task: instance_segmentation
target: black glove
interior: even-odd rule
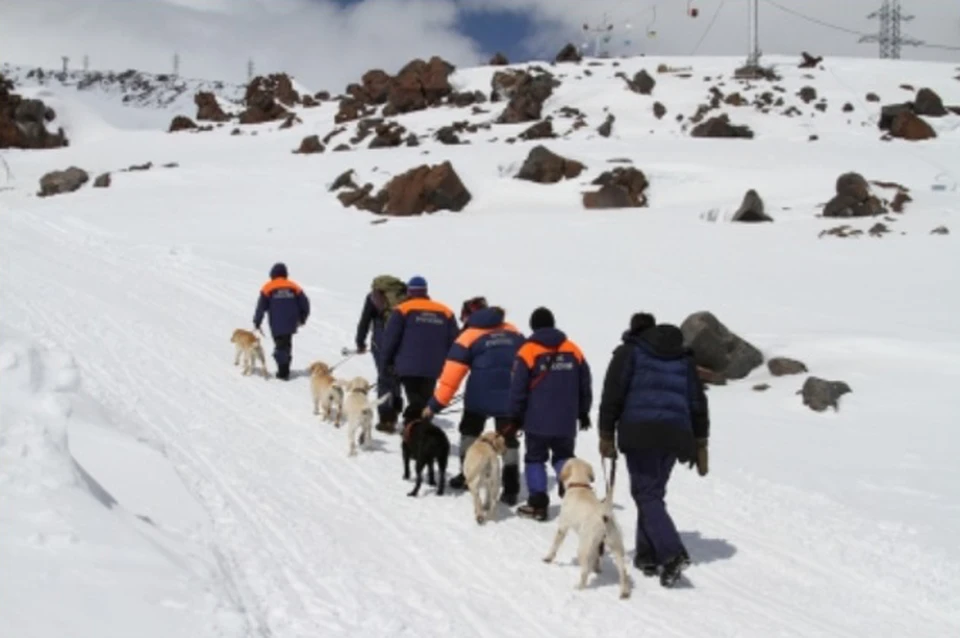
[[[606,435],[602,434],[599,440],[599,451],[602,458],[617,459],[617,452],[614,437],[611,435]]]
[[[591,422],[589,414],[583,414],[578,418],[579,426],[579,431],[585,431],[589,430],[591,426]]]
[[[517,423],[513,422],[508,422],[503,425],[500,431],[501,436],[505,439],[510,439],[515,437],[520,428]]]
[[[356,353],[359,354],[365,354],[367,350],[366,345],[361,343],[356,345]]]

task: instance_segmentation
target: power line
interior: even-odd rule
[[[695,46],[691,55],[695,55],[715,24],[719,15],[725,4],[726,0],[721,0],[717,7],[706,28]]]

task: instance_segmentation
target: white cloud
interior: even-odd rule
[[[583,44],[585,39],[581,24],[586,21],[598,25],[606,11],[616,28],[611,44],[615,53],[624,50],[624,39],[632,39],[631,51],[670,55],[691,55],[703,35],[714,13],[723,1],[723,7],[713,27],[703,40],[697,52],[702,55],[745,55],[747,50],[747,0],[694,0],[690,4],[699,9],[699,17],[693,18],[687,16],[687,0],[485,0],[461,0],[461,4],[472,9],[492,9],[530,13],[537,23],[538,31],[526,45],[538,55],[552,55],[565,40]],[[802,50],[821,55],[877,57],[877,44],[857,44],[858,36],[812,23],[775,7],[769,0],[760,0],[761,49],[767,53],[795,54]],[[902,0],[904,13],[915,13],[917,18],[902,25],[906,33],[932,43],[960,46],[960,3],[943,0]],[[854,31],[873,32],[877,31],[877,22],[866,18],[867,14],[879,8],[881,0],[775,0],[777,5]],[[960,61],[960,51],[903,47],[902,58]],[[648,38],[645,33],[653,15],[656,5],[656,38]],[[629,32],[622,27],[628,21],[633,27]]]
[[[253,58],[257,72],[288,71],[309,88],[339,91],[369,68],[381,67],[392,73],[412,58],[439,55],[455,64],[473,64],[482,59],[478,46],[456,31],[457,9],[452,0],[366,0],[343,9],[331,0],[0,0],[0,52],[4,62],[59,68],[62,54],[71,56],[71,67],[78,68],[84,55],[89,55],[91,69],[122,70],[133,68],[156,72],[171,72],[174,52],[179,53],[181,75],[241,82],[246,80],[247,60]]]

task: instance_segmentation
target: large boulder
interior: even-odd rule
[[[493,57],[489,60],[488,65],[493,66],[505,66],[510,64],[509,60],[502,52],[496,52]]]
[[[692,314],[681,324],[680,328],[684,336],[685,344],[692,349],[696,365],[719,374],[728,379],[742,379],[764,362],[764,357],[758,349],[731,331],[710,312],[703,311]]]
[[[530,151],[516,178],[543,184],[556,183],[562,180],[575,178],[581,174],[585,167],[582,163],[562,157],[552,152],[542,145],[538,145]]]
[[[871,193],[869,185],[865,178],[860,174],[855,172],[849,172],[839,175],[835,185],[835,195],[824,207],[822,213],[824,217],[862,217],[880,215],[886,211],[882,201]]]
[[[223,122],[229,120],[230,116],[225,113],[219,104],[215,95],[211,92],[198,92],[194,97],[194,101],[198,109],[196,119],[199,121],[206,121]]]
[[[751,189],[746,193],[740,206],[732,217],[731,221],[738,222],[772,222],[774,219],[765,213],[763,200],[755,190]]]
[[[291,100],[290,90],[296,95],[292,87],[288,87],[280,78],[286,78],[287,83],[290,79],[284,75],[272,75],[267,77],[258,76],[249,83],[246,90],[244,100],[246,108],[239,116],[240,124],[258,124],[287,118],[290,113],[280,102],[281,95],[285,100]]]
[[[325,150],[323,145],[320,140],[318,135],[311,135],[303,138],[299,147],[292,152],[296,154],[308,154],[321,153]]]
[[[456,68],[438,56],[433,56],[426,62],[420,59],[415,59],[402,68],[390,84],[383,115],[388,116],[420,110],[441,104],[444,98],[453,93],[453,88],[449,81],[449,77]]]
[[[566,62],[579,62],[583,59],[577,46],[572,43],[568,43],[559,51],[555,57],[555,62],[561,63]]]
[[[735,125],[730,122],[728,115],[722,114],[703,121],[692,129],[690,134],[692,137],[705,138],[739,138],[750,139],[754,137],[753,131],[748,127],[744,125]]]
[[[945,107],[942,100],[938,94],[929,88],[921,88],[917,93],[913,103],[913,111],[918,115],[933,117],[940,117],[948,115],[948,111]]]
[[[893,120],[890,130],[890,134],[894,137],[910,141],[919,141],[938,137],[932,127],[921,117],[910,111],[901,111]]]
[[[334,117],[334,123],[339,124],[369,116],[373,111],[366,106],[364,102],[354,98],[344,98],[339,103],[338,111]]]
[[[647,200],[645,192],[649,184],[643,172],[633,167],[618,167],[610,171],[606,171],[596,178],[592,183],[601,187],[598,191],[583,193],[583,206],[588,209],[601,209],[639,207],[647,206]]]
[[[656,80],[644,69],[642,69],[633,76],[632,80],[627,80],[628,88],[633,91],[642,95],[650,95],[652,92],[656,84]]]
[[[501,124],[513,124],[541,120],[543,103],[551,96],[554,88],[560,84],[553,76],[548,73],[542,72],[534,75],[525,71],[507,71],[495,73],[492,82],[492,99],[496,101],[504,97],[510,101],[496,121]]]
[[[40,189],[38,196],[43,197],[72,192],[77,190],[89,180],[89,174],[85,171],[77,167],[69,167],[68,169],[49,172],[42,176],[40,180]]]
[[[0,148],[37,149],[49,149],[67,146],[68,141],[62,129],[58,129],[56,133],[50,133],[45,125],[56,118],[55,112],[40,100],[31,99],[25,100],[18,94],[13,93],[13,83],[0,74]]]
[[[173,118],[169,127],[168,132],[175,132],[185,130],[192,130],[198,128],[197,124],[187,117],[182,115],[178,115]]]
[[[431,166],[423,165],[396,176],[384,187],[386,202],[382,212],[387,215],[408,216],[445,210],[460,212],[473,198],[448,160],[442,164]]]

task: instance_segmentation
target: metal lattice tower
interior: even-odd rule
[[[900,4],[900,0],[883,0],[880,9],[868,15],[869,19],[878,19],[879,24],[878,33],[861,37],[859,42],[877,42],[879,46],[879,57],[883,59],[901,59],[901,45],[916,46],[923,45],[924,41],[902,36],[901,23],[914,19],[914,15],[903,15]]]
[[[749,50],[746,64],[747,68],[758,68],[762,54],[759,45],[759,0],[750,0],[748,3],[748,36]]]
[[[585,34],[593,34],[594,38],[593,47],[593,52],[596,57],[601,58],[605,58],[609,57],[609,51],[608,47],[614,26],[609,19],[608,14],[604,13],[602,21],[600,24],[593,26],[588,23],[584,23],[582,28]],[[588,46],[590,42],[586,42],[583,48]]]

